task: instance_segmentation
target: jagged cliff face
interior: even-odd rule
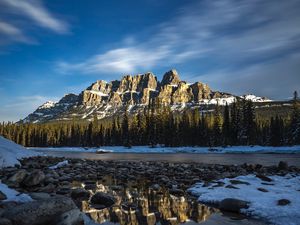
[[[70,94],[66,95],[58,102],[48,102],[39,107],[38,109],[20,122],[40,122],[58,120],[87,119],[90,120],[96,115],[101,118],[124,112],[125,108],[129,105],[132,113],[138,112],[153,101],[159,102],[160,104],[171,105],[173,110],[182,109],[182,106],[187,107],[199,107],[200,105],[217,104],[229,104],[233,102],[236,97],[230,94],[212,91],[208,85],[198,82],[191,84],[181,80],[179,75],[176,70],[171,70],[165,73],[160,83],[154,74],[150,73],[132,76],[130,75],[123,76],[121,80],[117,80],[109,82],[98,80],[78,95]]]
[[[209,87],[205,84],[198,82],[191,85],[186,83],[185,81],[181,81],[176,70],[172,70],[164,74],[162,81],[158,83],[156,76],[151,73],[147,73],[142,75],[137,75],[133,76],[127,75],[122,78],[121,81],[113,81],[108,83],[104,81],[100,80],[94,83],[80,94],[79,98],[81,103],[86,106],[98,106],[104,104],[110,104],[114,106],[120,106],[128,104],[133,105],[147,105],[152,100],[158,98],[159,102],[165,104],[176,104],[192,102],[197,102],[204,99],[210,99],[212,96],[212,92]]]

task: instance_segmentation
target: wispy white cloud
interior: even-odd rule
[[[4,22],[0,21],[0,34],[3,34],[1,35],[6,36],[16,41],[20,42],[31,43],[31,40],[27,37],[25,35],[22,31],[22,30],[11,24]]]
[[[215,1],[205,0],[183,8],[174,13],[173,18],[151,29],[151,33],[146,40],[139,40],[139,34],[132,35],[129,42],[127,39],[120,41],[120,47],[103,52],[85,59],[81,62],[74,62],[60,61],[58,64],[58,69],[65,73],[77,71],[84,73],[114,72],[127,73],[132,73],[160,67],[163,65],[172,67],[176,64],[186,62],[192,59],[202,59],[213,61],[221,67],[230,67],[234,68],[246,64],[250,66],[258,61],[263,61],[289,54],[299,50],[300,38],[300,30],[299,26],[300,16],[299,12],[300,8],[300,2],[297,0],[283,1],[278,0],[270,1],[255,0],[251,1],[219,0]]]
[[[31,44],[35,43],[34,38],[30,37],[29,33],[27,28],[30,27],[35,26],[44,28],[60,34],[64,34],[69,32],[69,25],[64,21],[51,13],[43,4],[41,0],[28,0],[24,1],[16,0],[0,0],[0,44],[5,44],[13,42],[22,42]]]
[[[40,26],[47,28],[59,33],[64,33],[68,31],[68,25],[63,21],[56,18],[43,6],[42,2],[38,1],[28,0],[24,1],[16,0],[1,0],[1,1],[9,6],[18,14],[23,15],[31,19],[35,22]]]

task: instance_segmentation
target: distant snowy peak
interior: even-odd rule
[[[248,94],[246,95],[240,96],[240,97],[245,99],[246,100],[251,100],[253,102],[269,102],[273,101],[265,97],[262,97],[256,96],[252,94]]]
[[[48,101],[46,102],[37,108],[40,109],[48,109],[54,107],[57,102],[52,101]]]

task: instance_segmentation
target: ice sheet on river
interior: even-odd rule
[[[143,146],[135,146],[128,148],[121,146],[102,146],[104,147],[96,148],[70,147],[45,148],[29,148],[35,150],[48,150],[59,151],[82,152],[99,152],[103,153],[107,152],[122,153],[127,153],[125,152],[132,153],[300,153],[300,146],[284,146],[280,147],[262,146],[242,146],[220,147],[215,147],[211,148],[207,147],[165,147],[159,146],[155,147]]]

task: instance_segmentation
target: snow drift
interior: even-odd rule
[[[0,168],[6,167],[13,166],[17,164],[18,165],[20,164],[19,159],[29,157],[40,155],[39,153],[29,150],[20,145],[17,144],[1,136],[0,137]]]

